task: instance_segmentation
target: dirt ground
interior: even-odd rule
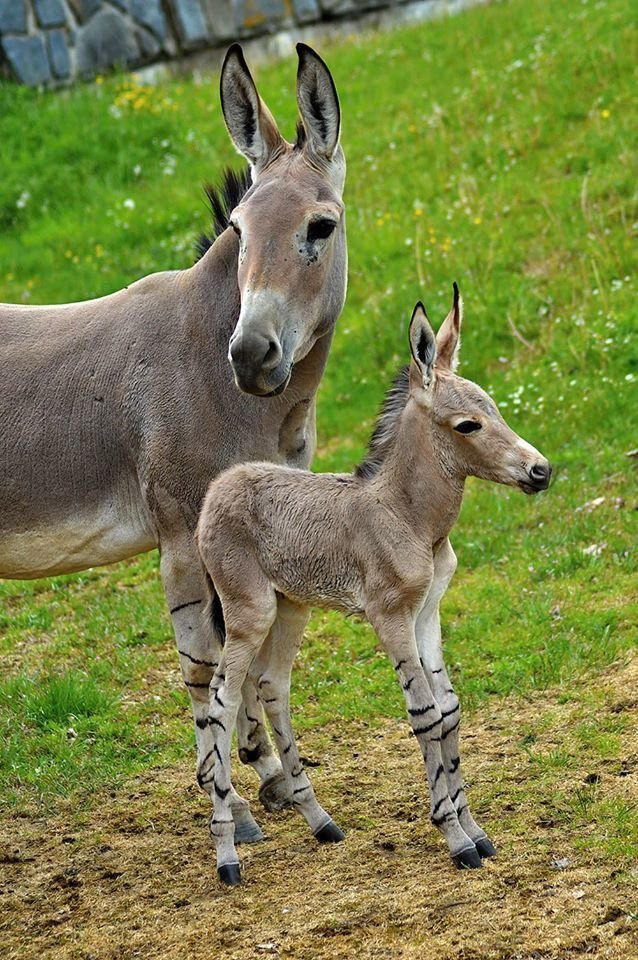
[[[474,812],[498,844],[499,856],[478,871],[455,871],[442,841],[426,819],[424,779],[416,745],[403,722],[389,721],[380,729],[323,730],[303,735],[301,750],[319,765],[311,773],[319,798],[348,834],[344,843],[321,848],[309,835],[304,822],[289,811],[270,816],[254,805],[268,840],[241,849],[246,880],[241,888],[225,890],[216,882],[214,856],[206,830],[207,801],[194,785],[191,766],[153,770],[112,794],[102,808],[83,813],[70,807],[45,820],[23,817],[4,820],[0,851],[0,954],[8,960],[87,960],[253,958],[400,958],[406,960],[569,960],[582,957],[638,959],[638,897],[612,857],[581,843],[584,836],[552,818],[552,797],[520,745],[520,731],[550,709],[553,722],[541,726],[535,750],[550,750],[575,721],[574,704],[545,693],[492,705],[466,719],[463,731],[465,773]],[[597,789],[604,796],[638,802],[638,658],[598,678],[605,688],[604,710],[627,715],[622,764],[600,762]],[[241,769],[237,785],[248,797],[256,794],[251,772]],[[576,788],[593,775],[588,765],[566,775]],[[628,871],[638,881],[638,863]]]

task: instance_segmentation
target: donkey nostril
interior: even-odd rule
[[[529,477],[535,482],[548,482],[551,475],[551,466],[534,465],[529,470]]]
[[[270,340],[268,344],[268,348],[263,359],[262,366],[264,369],[271,370],[278,366],[282,356],[282,350],[278,340]]]

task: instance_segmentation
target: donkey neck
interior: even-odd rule
[[[291,448],[304,455],[299,465],[308,465],[314,452],[314,417],[315,395],[325,368],[334,330],[334,321],[323,336],[319,337],[307,355],[295,365],[287,388],[279,397],[263,398],[243,393],[236,387],[228,357],[229,341],[238,320],[241,302],[237,280],[238,258],[238,243],[233,231],[225,230],[203,257],[192,267],[182,272],[180,283],[188,290],[189,312],[184,321],[187,325],[186,333],[189,338],[202,344],[198,359],[207,381],[224,387],[222,391],[216,391],[215,402],[227,406],[232,420],[250,424],[254,436],[261,434],[269,450],[253,450],[251,459],[275,457],[265,433],[273,439],[278,433],[278,448],[284,460],[289,461]]]
[[[436,425],[428,412],[419,407],[414,398],[409,398],[399,420],[394,441],[377,476],[372,482],[381,494],[380,501],[408,522],[418,537],[427,539],[432,545],[449,534],[457,519],[461,506],[464,488],[464,477],[458,476],[449,470],[441,456],[441,447]]]

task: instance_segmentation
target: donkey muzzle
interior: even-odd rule
[[[243,392],[258,396],[276,395],[284,390],[290,378],[290,365],[283,356],[283,350],[279,340],[274,334],[269,336],[256,332],[238,332],[231,339],[229,346],[229,359],[237,385]]]
[[[525,493],[532,494],[545,490],[549,487],[552,471],[551,465],[547,462],[533,464],[527,471],[528,480],[521,482],[521,486]]]

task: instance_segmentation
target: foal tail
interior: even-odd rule
[[[208,570],[203,565],[203,569],[208,597],[206,605],[204,609],[204,617],[209,620],[213,629],[217,635],[222,646],[224,646],[226,635],[226,631],[222,605],[220,599]]]

